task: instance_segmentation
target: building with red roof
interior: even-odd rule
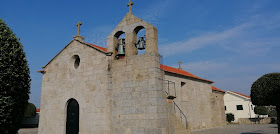
[[[52,59],[44,66],[42,71],[37,71],[43,74],[41,97],[40,113],[39,134],[58,134],[71,132],[74,133],[110,133],[121,134],[125,133],[129,134],[136,133],[187,133],[195,129],[216,127],[225,125],[224,104],[223,98],[225,91],[212,86],[213,81],[202,78],[180,68],[176,68],[164,65],[160,61],[160,55],[158,51],[158,39],[157,28],[132,14],[130,10],[107,38],[107,48],[84,42],[84,38],[80,34],[81,21],[77,24],[78,28],[78,34]],[[142,29],[145,30],[145,37],[137,37],[137,33]],[[145,48],[145,54],[137,53]],[[125,39],[120,38],[123,33],[125,35]]]
[[[235,117],[234,123],[239,121],[239,118],[254,118],[258,116],[254,113],[254,106],[251,101],[251,97],[234,91],[226,91],[224,96],[225,110],[226,113],[233,113]]]

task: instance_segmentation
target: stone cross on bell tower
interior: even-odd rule
[[[82,24],[79,20],[78,23],[75,25],[78,27],[77,36],[76,34],[73,38],[75,39],[83,42],[84,38],[85,37],[80,36],[80,29]]]
[[[76,25],[78,28],[77,36],[78,35],[80,35],[80,27],[82,24],[79,20],[77,25],[76,23]]]
[[[128,1],[130,2],[126,5],[129,6],[129,12],[132,13],[132,5],[134,5],[134,2],[131,2],[131,0]]]

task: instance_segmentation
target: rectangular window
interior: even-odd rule
[[[225,112],[227,110],[225,105]]]
[[[243,106],[241,105],[236,105],[238,111],[239,110],[243,110]]]
[[[253,105],[251,105],[251,109],[254,110],[253,107]]]

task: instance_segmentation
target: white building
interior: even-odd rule
[[[232,91],[226,91],[225,95],[224,96],[225,109],[225,113],[233,113],[235,118],[236,119],[232,122],[238,122],[238,119],[241,118],[254,118],[258,116],[254,113],[254,107],[256,107],[252,104],[251,99],[250,97],[243,94]]]

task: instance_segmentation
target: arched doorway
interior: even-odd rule
[[[67,109],[66,126],[66,134],[78,134],[79,132],[79,106],[78,102],[74,99],[70,99],[68,102]]]

